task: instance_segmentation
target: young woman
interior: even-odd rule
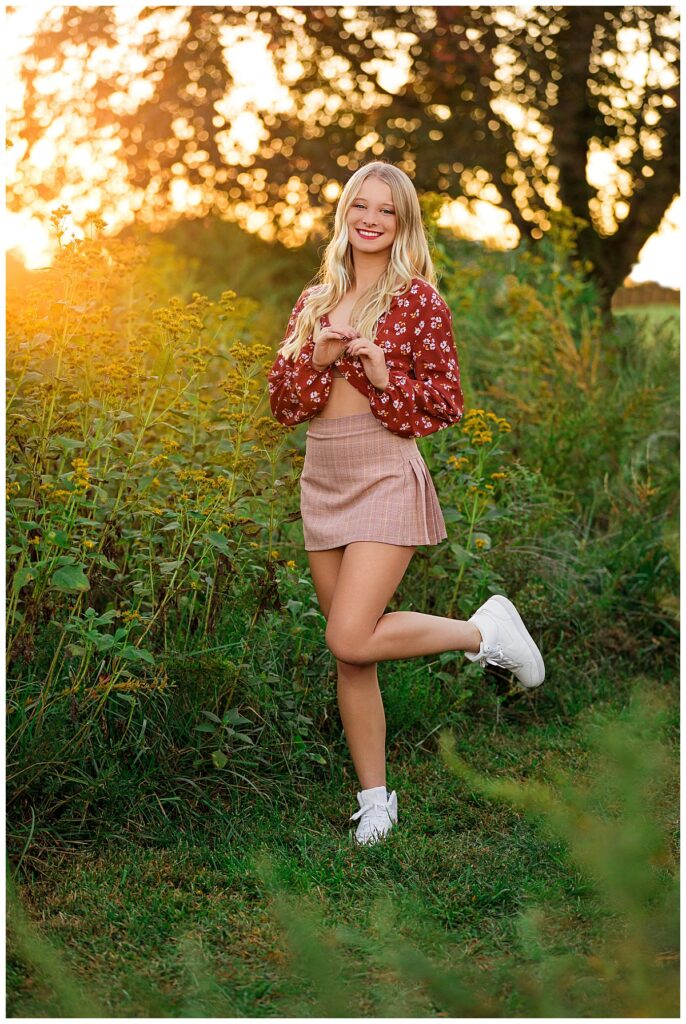
[[[493,595],[465,621],[408,611],[384,613],[418,545],[435,545],[448,536],[433,482],[415,439],[455,425],[463,415],[463,399],[450,310],[439,294],[416,192],[407,174],[389,163],[375,160],[356,171],[345,185],[337,206],[333,233],[314,284],[303,291],[292,311],[284,340],[269,375],[270,406],[275,419],[287,426],[310,420],[299,490],[305,547],[320,607],[327,621],[325,640],[337,662],[337,693],[342,723],[359,782],[356,842],[371,843],[386,835],[397,821],[397,794],[386,790],[384,710],[377,677],[377,662],[455,650],[485,667],[486,662],[511,669],[522,687],[537,687],[544,679],[544,660],[513,604],[504,595]]]

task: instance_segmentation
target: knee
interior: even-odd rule
[[[355,636],[351,630],[328,622],[325,637],[326,643],[328,648],[339,663],[351,666],[360,666],[368,663],[368,659],[364,657],[363,650],[359,635]]]
[[[376,680],[376,663],[356,663],[336,658],[337,670],[337,686],[340,693],[342,687],[347,690],[353,688],[361,686],[368,686],[370,682]]]

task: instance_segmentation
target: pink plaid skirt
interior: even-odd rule
[[[392,433],[370,411],[341,417],[324,418],[318,417],[310,421],[306,436],[306,452],[300,479],[300,501],[305,547],[309,551],[338,547],[354,541],[373,541],[412,546],[437,544],[448,536],[432,478],[415,440]]]

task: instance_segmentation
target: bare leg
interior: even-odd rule
[[[366,789],[386,785],[385,753],[386,726],[383,702],[378,680],[376,663],[365,665],[353,665],[337,660],[338,672],[338,702],[341,719],[353,763],[362,789]]]
[[[337,671],[338,679],[337,692],[340,715],[354,767],[362,789],[386,785],[385,760],[386,725],[382,698],[378,680],[376,663],[353,665],[337,659]],[[311,574],[322,613],[328,618],[345,547],[322,551],[308,552]]]
[[[339,711],[352,759],[362,789],[386,785],[385,762],[386,723],[375,658],[362,658],[361,648],[370,651],[378,630],[388,619],[393,624],[408,617],[414,628],[414,648],[408,654],[404,636],[397,637],[398,625],[392,626],[395,632],[384,638],[386,658],[401,658],[447,650],[478,650],[481,638],[480,632],[470,624],[457,620],[411,612],[382,613],[405,573],[416,548],[369,542],[355,542],[344,547],[317,552],[308,552],[311,573],[321,609],[327,620],[327,643],[337,661]],[[426,636],[433,638],[430,647],[426,647]]]
[[[465,621],[415,612],[399,611],[384,614],[371,635],[363,643],[356,641],[358,652],[356,656],[365,659],[372,657],[378,661],[409,658],[455,650],[474,652],[478,651],[481,643],[481,633],[476,626]]]
[[[455,650],[475,652],[480,648],[481,634],[477,627],[465,621],[422,613],[405,611],[384,613],[384,609],[400,582],[415,548],[374,542],[355,542],[347,545],[341,562],[327,625],[326,637],[328,646],[336,658],[353,665],[362,665],[390,659],[402,659]]]

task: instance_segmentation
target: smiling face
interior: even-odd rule
[[[392,246],[397,230],[397,213],[393,200],[390,186],[376,177],[369,177],[362,184],[349,209],[346,220],[350,242],[354,250],[374,254],[387,250]]]

